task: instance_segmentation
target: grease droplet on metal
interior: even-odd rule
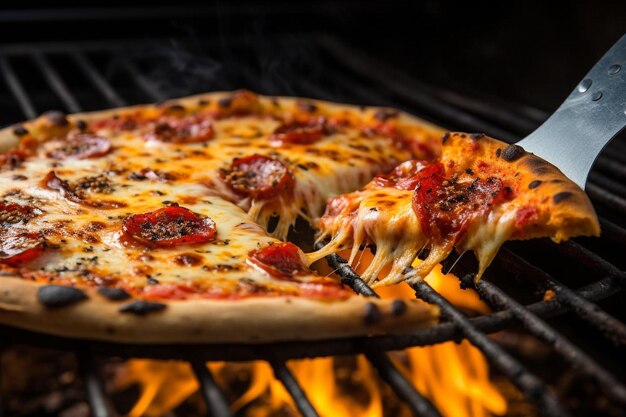
[[[621,69],[621,67],[619,64],[615,64],[611,66],[610,66],[608,70],[608,74],[610,75],[614,75],[618,73]]]
[[[583,80],[582,80],[578,87],[578,91],[581,93],[583,93],[587,91],[592,84],[592,80],[588,78]]]
[[[603,95],[604,94],[600,91],[596,91],[592,96],[592,100],[595,101],[597,101],[601,99]]]

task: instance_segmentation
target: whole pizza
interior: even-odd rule
[[[453,250],[475,252],[480,262],[479,278],[505,240],[548,236],[557,241],[577,235],[598,235],[598,221],[585,193],[550,164],[517,148],[479,134],[451,133],[393,109],[350,106],[306,99],[258,96],[248,91],[205,94],[157,104],[71,115],[51,111],[36,119],[0,131],[0,323],[66,336],[139,343],[180,342],[252,342],[340,337],[410,331],[437,320],[437,308],[416,300],[381,300],[358,296],[332,276],[318,275],[311,264],[329,254],[350,249],[352,265],[365,245],[377,252],[363,277],[374,286],[422,279]],[[317,230],[316,238],[326,246],[315,252],[304,253],[310,243],[291,234],[298,218]]]

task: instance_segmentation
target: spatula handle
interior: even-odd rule
[[[626,125],[626,36],[624,34],[594,66],[556,111],[536,130],[518,144],[555,165],[567,176],[584,189],[587,177],[595,160],[602,150]]]

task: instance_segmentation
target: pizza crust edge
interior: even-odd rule
[[[45,308],[38,299],[38,291],[43,285],[17,277],[3,276],[0,291],[0,323],[16,326],[34,331],[68,337],[138,344],[171,343],[253,343],[341,338],[409,332],[433,324],[438,316],[438,308],[417,300],[381,300],[356,295],[342,301],[323,301],[294,297],[261,297],[257,298],[216,300],[205,299],[164,301],[165,309],[141,314],[118,311],[136,300],[113,301],[104,297],[93,288],[82,289],[87,298],[69,305],[52,308]]]

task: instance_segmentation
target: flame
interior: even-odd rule
[[[448,342],[433,346],[412,348],[390,354],[391,360],[417,389],[431,400],[444,416],[459,417],[484,417],[504,414],[507,409],[507,402],[490,381],[488,365],[480,352],[466,341],[459,344]],[[332,357],[289,361],[288,366],[321,416],[330,417],[347,417],[356,415],[368,417],[381,417],[386,410],[393,409],[393,415],[410,416],[409,408],[392,395],[383,395],[390,391],[378,377],[375,369],[361,354],[350,360],[344,357]],[[117,382],[117,389],[125,389],[132,385],[139,385],[140,395],[127,417],[159,417],[174,409],[198,390],[198,384],[189,364],[175,361],[131,360]],[[222,388],[228,393],[228,375],[243,369],[249,377],[247,388],[231,403],[231,409],[240,416],[261,417],[274,415],[286,409],[297,415],[295,404],[282,384],[274,376],[268,362],[257,361],[244,364],[236,364],[221,362],[207,364]],[[484,313],[489,311],[474,292],[460,290],[457,277],[451,274],[444,275],[438,266],[425,280],[456,306]],[[382,297],[411,298],[415,295],[407,284],[376,289]],[[365,252],[357,272],[363,268],[372,254]],[[347,393],[346,384],[353,390]],[[323,273],[324,266],[320,264],[319,269]]]

